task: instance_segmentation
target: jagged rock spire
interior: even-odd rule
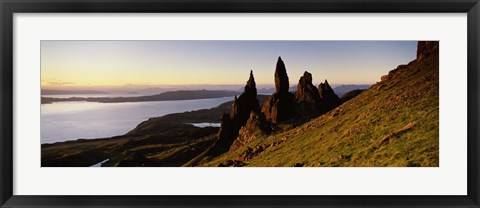
[[[232,105],[232,111],[229,116],[223,115],[221,119],[221,127],[219,132],[217,141],[209,152],[210,155],[218,155],[227,151],[230,147],[237,137],[240,129],[245,125],[250,116],[251,112],[260,112],[259,102],[257,97],[257,93],[256,86],[253,74],[253,71],[250,71],[250,76],[245,86],[244,91],[239,97],[235,96],[234,101]]]
[[[260,110],[257,94],[256,85],[252,70],[251,69],[249,79],[246,84],[244,90],[244,92],[238,97],[239,98],[234,100],[233,116],[238,120],[239,118],[239,122],[238,125],[242,126],[247,121],[251,111],[259,112]]]
[[[319,85],[318,89],[320,97],[322,98],[327,95],[330,90],[333,91],[333,90],[328,83],[328,82],[325,78],[325,81]]]
[[[283,60],[279,57],[276,65],[274,78],[276,90],[263,104],[262,111],[265,115],[266,119],[274,123],[291,119],[293,115],[293,103],[294,95],[289,92],[289,80]]]
[[[300,79],[301,82],[303,80],[304,83],[309,85],[312,84],[313,86],[312,82],[313,78],[312,79],[312,74],[307,71],[305,71],[303,75]]]
[[[250,70],[250,74],[249,81],[247,83],[251,81],[253,81],[253,84],[255,84],[253,73],[253,70]]]
[[[301,78],[300,76],[299,83],[297,86],[297,93],[299,96],[303,98],[303,97],[311,95],[312,93],[318,95],[318,93],[317,89],[312,83],[313,77],[312,79],[312,74],[307,71],[306,70]]]
[[[251,69],[250,74],[249,80],[248,80],[244,89],[244,93],[248,93],[249,94],[254,95],[256,96],[257,94],[256,85],[253,73],[253,69],[252,71]]]
[[[277,61],[275,73],[274,78],[275,78],[275,82],[276,92],[288,92],[289,90],[289,79],[287,74],[285,65],[280,56]]]
[[[335,94],[333,90],[329,84],[327,80],[325,80],[325,82],[320,84],[318,88],[318,90],[320,98],[320,109],[321,113],[323,113],[331,110],[339,105],[340,105],[340,101],[339,97]]]
[[[307,71],[305,71],[303,75],[299,80],[299,82],[297,86],[297,90],[295,94],[295,118],[307,118],[318,115],[320,112],[319,107],[320,109],[320,98],[319,93],[317,89],[312,83],[313,77],[312,79],[312,74]]]

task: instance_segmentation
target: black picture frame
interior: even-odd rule
[[[181,0],[80,0],[0,0],[1,22],[1,48],[0,61],[1,65],[0,104],[1,124],[0,135],[0,203],[1,207],[146,207],[370,207],[374,206],[393,207],[479,207],[479,131],[478,127],[479,109],[479,45],[479,20],[480,6],[478,0],[411,0],[407,1],[389,0],[340,0],[336,1],[326,0]],[[261,12],[272,13],[309,13],[313,12],[342,13],[468,13],[468,114],[468,194],[464,196],[352,196],[85,196],[35,196],[13,195],[13,119],[13,111],[14,107],[13,98],[13,13],[116,13],[149,13],[158,12],[173,13],[202,12],[257,13]]]

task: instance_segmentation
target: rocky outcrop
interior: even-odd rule
[[[250,116],[250,112],[260,112],[260,108],[259,103],[257,96],[256,84],[253,75],[253,71],[250,71],[250,76],[244,89],[244,92],[238,98],[235,98],[232,107],[232,118],[234,122],[235,129],[240,129],[246,123]]]
[[[293,101],[294,95],[288,92],[286,93],[275,93],[267,99],[263,105],[262,110],[266,117],[266,119],[273,123],[290,120],[293,116],[294,112],[293,111]]]
[[[277,93],[282,92],[288,92],[289,90],[289,79],[287,74],[285,65],[280,56],[277,61],[276,68],[274,76],[275,80],[275,85],[276,91]]]
[[[252,111],[248,120],[246,123],[240,130],[237,138],[232,145],[231,144],[230,150],[235,150],[245,145],[250,141],[260,136],[264,136],[269,134],[274,130],[274,126],[269,122],[266,119],[262,113],[258,113]]]
[[[244,91],[239,97],[235,97],[232,106],[232,113],[221,116],[221,127],[218,134],[218,138],[212,148],[208,151],[207,155],[217,156],[229,150],[234,150],[246,144],[253,139],[260,135],[266,135],[273,131],[275,123],[293,119],[300,120],[307,119],[324,113],[340,105],[340,100],[326,80],[325,83],[321,83],[318,89],[312,84],[312,74],[306,71],[300,79],[295,95],[289,92],[289,80],[283,60],[279,56],[276,66],[274,79],[276,90],[263,104],[260,110],[256,86],[252,70],[250,73],[250,77],[245,86]]]
[[[405,69],[407,69],[409,64],[405,65],[400,65],[395,68],[396,69],[390,70],[388,74],[381,77],[381,81],[385,81],[393,78],[399,74],[401,73],[398,73]],[[412,60],[411,64],[413,62]]]
[[[217,136],[217,140],[212,148],[210,149],[209,154],[212,155],[218,155],[228,150],[228,149],[233,142],[237,133],[235,133],[234,124],[234,122],[229,113],[224,113],[221,118],[221,126],[220,131],[219,131]]]
[[[238,98],[235,96],[232,106],[232,112],[229,114],[224,113],[221,118],[221,125],[217,140],[205,155],[210,156],[217,156],[230,150],[235,150],[247,144],[251,141],[259,136],[264,136],[274,131],[275,123],[291,120],[303,122],[307,119],[320,115],[327,112],[340,105],[340,100],[326,80],[316,88],[312,82],[312,74],[306,71],[300,79],[297,88],[295,95],[289,92],[289,80],[283,60],[279,56],[276,66],[274,76],[276,91],[264,101],[261,110],[260,108],[255,81],[252,70],[243,92]],[[229,166],[233,164],[222,164],[225,166]]]
[[[390,70],[388,74],[381,77],[381,81],[385,81],[394,78],[402,73],[402,71],[406,70],[413,64],[417,64],[418,62],[422,62],[425,58],[433,54],[437,54],[438,56],[439,50],[439,41],[418,41],[417,46],[417,56],[416,60],[410,62],[410,63],[397,66],[394,70]]]
[[[283,60],[279,57],[276,67],[275,74],[275,80],[276,92],[271,95],[265,102],[262,107],[262,111],[266,117],[267,120],[273,123],[276,123],[292,119],[302,119],[314,117],[324,113],[340,105],[340,100],[326,80],[325,83],[321,83],[318,89],[312,84],[312,74],[306,71],[300,79],[295,95],[294,95],[288,91],[288,76],[286,72],[286,68]]]
[[[246,124],[248,119],[250,118],[250,114],[253,112],[259,113],[260,111],[259,102],[257,97],[257,93],[256,86],[253,74],[253,71],[251,71],[249,80],[248,80],[243,93],[239,97],[235,97],[232,106],[232,112],[229,114],[223,114],[221,120],[221,125],[217,140],[213,146],[209,151],[207,155],[213,155],[215,156],[223,153],[229,150],[230,147],[233,143],[237,137],[240,129]]]
[[[283,60],[279,56],[276,66],[274,79],[275,81],[276,92],[271,95],[265,102],[263,105],[262,110],[266,117],[266,119],[274,123],[288,120],[292,118],[294,113],[293,109],[293,105],[294,95],[289,92],[289,80]]]
[[[434,52],[434,51],[439,49],[439,41],[418,41],[417,50],[417,61],[420,61]]]
[[[318,88],[318,92],[320,97],[320,103],[319,110],[321,114],[322,114],[331,110],[335,108],[341,104],[340,101],[339,97],[335,94],[333,90],[329,84],[327,80],[325,80],[325,82],[320,84]]]
[[[318,90],[312,83],[312,74],[306,71],[305,71],[302,77],[301,77],[297,86],[297,90],[295,94],[295,118],[306,118],[316,116],[320,113],[320,96]]]

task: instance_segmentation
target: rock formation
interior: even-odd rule
[[[388,74],[381,77],[381,81],[385,81],[393,78],[399,75],[404,70],[408,69],[411,64],[415,64],[424,60],[424,59],[432,54],[438,54],[439,46],[439,41],[418,41],[417,46],[417,56],[416,60],[410,62],[410,63],[397,66],[394,70],[390,70]]]
[[[301,77],[297,86],[297,90],[295,94],[295,118],[305,118],[309,117],[316,116],[320,113],[320,97],[318,89],[312,84],[312,74],[306,71],[305,71],[302,77]]]
[[[438,51],[439,45],[439,41],[418,41],[417,50],[417,61],[421,61],[424,58],[430,55],[436,48]]]
[[[260,110],[255,81],[252,70],[250,73],[250,77],[245,86],[244,91],[239,97],[235,97],[232,106],[232,112],[229,114],[224,113],[221,119],[221,127],[218,134],[218,138],[212,148],[208,151],[207,155],[216,156],[228,151],[236,149],[246,144],[256,136],[270,133],[273,129],[275,123],[285,121],[292,119],[305,119],[320,115],[340,105],[340,100],[326,80],[325,83],[321,83],[318,89],[312,84],[312,74],[306,71],[299,81],[295,95],[289,92],[289,80],[283,60],[279,56],[276,66],[274,79],[276,90],[264,103]]]
[[[340,100],[339,98],[334,92],[330,85],[329,85],[327,80],[325,80],[325,83],[321,83],[318,88],[318,90],[320,98],[320,107],[319,105],[320,113],[322,114],[331,110],[335,108],[340,105]]]
[[[253,71],[250,71],[250,76],[245,87],[244,86],[244,91],[239,97],[234,100],[232,107],[232,117],[234,121],[236,128],[240,129],[241,126],[245,125],[246,121],[250,118],[250,112],[254,111],[255,112],[260,112],[260,108],[259,103],[257,96],[256,84],[253,75]]]
[[[250,141],[259,136],[264,136],[269,134],[274,130],[274,126],[269,122],[266,119],[262,113],[259,113],[252,111],[248,120],[246,123],[240,130],[237,138],[232,145],[231,144],[230,150],[235,150],[242,146],[246,145]]]
[[[400,73],[399,72],[405,69],[407,69],[409,64],[405,65],[400,65],[395,68],[396,69],[390,70],[388,74],[381,77],[381,81],[383,81],[394,78],[396,76]]]
[[[224,113],[221,118],[221,125],[220,130],[218,134],[218,138],[214,145],[209,151],[209,155],[218,155],[228,151],[230,147],[237,137],[239,131],[241,127],[245,125],[250,117],[251,112],[259,113],[260,111],[259,102],[257,96],[256,84],[253,75],[253,71],[250,71],[250,77],[244,89],[244,91],[239,97],[235,97],[232,106],[232,110],[231,114]]]
[[[271,95],[265,102],[263,105],[262,110],[266,117],[266,119],[274,123],[291,119],[293,116],[293,100],[294,96],[289,91],[289,80],[283,60],[279,56],[276,66],[275,74],[274,78],[275,82],[276,92]]]
[[[221,118],[221,126],[217,136],[217,140],[212,148],[210,149],[209,154],[212,155],[218,155],[226,151],[233,142],[237,134],[234,128],[234,122],[229,113],[224,113]]]
[[[288,92],[289,90],[289,79],[287,74],[285,65],[280,56],[277,61],[276,68],[274,76],[275,85],[276,91],[277,93],[282,92]]]

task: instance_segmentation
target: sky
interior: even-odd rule
[[[305,70],[313,74],[313,83],[317,85],[327,79],[330,84],[372,84],[380,80],[381,76],[386,74],[400,64],[405,64],[415,59],[417,42],[413,41],[200,41],[196,40],[188,41],[152,41],[59,41],[43,40],[41,44],[41,81],[43,89],[60,89],[77,88],[94,89],[98,87],[128,87],[174,85],[243,85],[248,80],[250,70],[253,70],[255,78],[257,84],[273,84],[275,65],[280,55],[286,66],[291,85],[296,84]]]

